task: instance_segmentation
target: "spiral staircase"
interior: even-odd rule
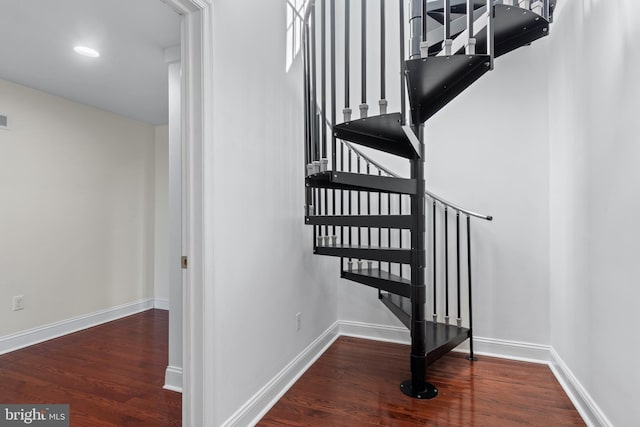
[[[411,377],[399,385],[404,393],[420,400],[437,396],[437,388],[426,380],[426,367],[465,341],[469,339],[470,359],[474,360],[473,340],[471,220],[492,220],[491,216],[479,214],[447,201],[427,190],[424,177],[425,147],[423,127],[441,109],[494,67],[494,59],[548,35],[555,0],[408,0],[318,0],[308,2],[300,14],[304,60],[306,200],[305,223],[313,227],[315,254],[340,258],[340,273],[342,278],[377,289],[379,299],[411,332]],[[401,176],[382,165],[389,155],[409,161],[409,176]],[[373,93],[377,98],[378,115],[369,115],[369,102]],[[354,100],[358,101],[359,118],[352,119]]]

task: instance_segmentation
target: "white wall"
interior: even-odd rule
[[[0,260],[0,336],[153,296],[154,127],[4,81],[0,81],[0,111],[9,116],[11,130],[0,132]],[[19,294],[25,295],[25,310],[16,312],[11,311],[11,296]]]
[[[301,63],[300,57],[289,72],[285,73],[285,2],[274,0],[252,2],[250,7],[234,0],[220,0],[215,3],[214,20],[214,152],[213,186],[215,214],[211,220],[215,243],[212,256],[215,289],[205,290],[214,293],[213,325],[209,325],[216,353],[214,375],[216,384],[223,384],[213,403],[216,419],[213,425],[219,425],[271,379],[337,319],[336,281],[338,276],[337,261],[312,255],[312,230],[304,225],[303,214],[304,197],[303,116]],[[295,314],[302,312],[302,330],[296,333]]]
[[[635,18],[640,15],[640,3],[631,0],[614,2],[566,0],[562,3],[553,28],[549,74],[551,228],[551,340],[554,348],[614,426],[636,426],[640,417],[638,384],[640,373],[636,366],[636,356],[640,351],[640,342],[637,338],[637,302],[640,298],[640,289],[637,285],[640,269],[637,257],[640,252],[640,235],[637,218],[640,207],[640,181],[637,173],[640,162],[640,146],[638,142],[637,117],[640,88],[636,77],[640,72],[640,54],[636,46],[640,31]]]
[[[492,222],[472,220],[472,236],[474,259],[474,327],[477,336],[542,344],[549,344],[549,301],[548,172],[546,58],[549,43],[543,39],[497,59],[494,68],[426,123],[426,171],[427,187],[437,194],[471,210],[495,216]]]

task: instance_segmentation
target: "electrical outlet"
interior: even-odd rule
[[[16,295],[18,296],[13,296],[13,311],[23,310],[24,308],[24,295]]]
[[[300,312],[296,314],[296,331],[300,331],[301,329],[301,317],[302,313]]]

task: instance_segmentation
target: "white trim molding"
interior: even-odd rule
[[[392,326],[350,321],[339,321],[339,335],[373,340],[405,344],[410,344],[410,332],[405,326]]]
[[[587,391],[552,347],[551,349],[551,359],[549,366],[558,381],[570,399],[585,422],[590,427],[613,427],[613,425],[608,419]]]
[[[182,426],[189,427],[216,425],[215,409],[216,384],[214,376],[215,358],[214,316],[215,310],[212,291],[215,287],[211,263],[213,242],[212,229],[204,219],[212,217],[213,203],[212,191],[213,161],[213,131],[211,120],[213,113],[213,27],[214,23],[213,0],[161,0],[182,15],[181,50],[182,77],[181,88],[182,105],[181,112],[181,123],[183,163],[183,255],[189,256],[189,268],[183,272],[183,387]]]
[[[340,322],[336,322],[308,346],[286,366],[272,379],[256,393],[226,421],[221,425],[225,427],[242,427],[255,425],[267,412],[315,362],[333,343],[339,336]]]
[[[410,343],[409,333],[404,327],[400,327],[339,320],[330,327],[253,396],[226,421],[221,425],[224,427],[253,426],[263,417],[304,373],[340,336],[347,336],[373,340],[406,344]],[[551,346],[522,342],[480,337],[474,337],[475,354],[486,356],[548,365],[550,369],[581,416],[589,427],[612,427],[612,425],[598,406]],[[468,352],[468,343],[467,341],[453,351]]]
[[[155,302],[153,298],[147,298],[141,300],[98,311],[30,329],[2,337],[0,337],[0,355],[13,351],[92,327],[154,308]]]
[[[182,367],[168,366],[165,371],[165,383],[163,387],[164,389],[176,392],[182,393],[182,384],[183,372]]]
[[[169,300],[165,298],[155,298],[154,300],[154,304],[153,304],[155,309],[165,310],[169,311]]]

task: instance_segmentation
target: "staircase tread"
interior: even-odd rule
[[[410,249],[405,248],[389,247],[382,247],[363,245],[336,244],[336,245],[319,246],[317,247],[327,248],[332,249],[330,248],[341,249],[357,249],[361,250],[386,251],[388,250],[393,251],[405,251],[410,252]]]
[[[335,171],[326,171],[307,176],[306,181],[308,187],[330,188],[357,191],[387,192],[392,193],[411,194],[415,194],[416,190],[416,180],[414,179],[363,174],[351,172]]]
[[[410,297],[411,293],[411,284],[410,280],[389,273],[383,270],[375,269],[364,269],[362,270],[344,270],[340,273],[342,278],[362,284],[403,297]]]
[[[313,215],[305,217],[305,223],[311,225],[328,225],[340,227],[341,226],[354,226],[376,228],[391,228],[410,229],[414,223],[412,215]]]
[[[409,97],[411,104],[412,114],[414,123],[423,123],[446,105],[469,86],[489,70],[490,59],[488,55],[450,55],[452,56],[427,57],[406,61]]]
[[[387,281],[395,282],[411,286],[411,282],[410,280],[394,274],[388,272],[388,271],[377,269],[364,269],[362,270],[345,270],[344,273],[348,273],[354,275],[379,279]]]
[[[498,4],[494,5],[495,17],[494,21],[495,37],[495,50],[494,54],[496,58],[548,35],[549,22],[539,15],[532,11],[514,6]],[[482,30],[477,36],[477,53],[486,53],[486,30]]]
[[[401,113],[391,113],[387,114],[371,116],[342,123],[334,126],[334,134],[338,138],[381,151],[411,159],[419,157],[418,151],[419,147],[415,146],[416,140],[412,141],[403,129]]]

